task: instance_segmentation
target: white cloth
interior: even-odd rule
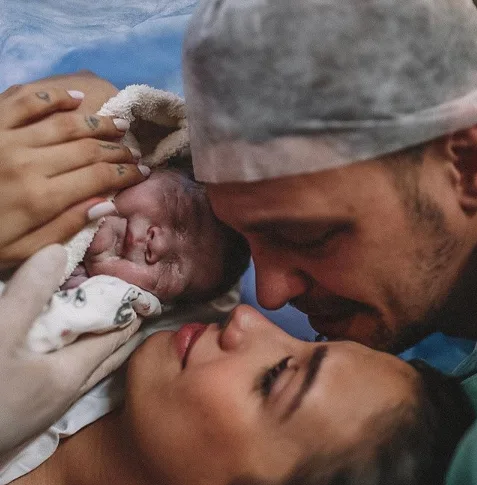
[[[320,171],[345,165],[400,150],[477,124],[477,9],[472,0],[339,0],[201,0],[192,17],[184,42],[184,90],[187,104],[194,169],[197,180],[211,183],[246,182]],[[301,156],[300,147],[296,147],[299,159],[290,158],[285,150],[266,159],[260,154],[273,148],[272,140],[286,137],[318,138],[312,156]]]
[[[124,398],[125,371],[126,365],[102,381],[74,404],[63,417],[41,435],[14,450],[0,462],[0,485],[5,485],[35,469],[50,457],[55,451],[61,439],[71,436],[84,427],[92,423],[120,405]],[[207,323],[222,321],[228,314],[240,301],[240,292],[237,286],[225,295],[210,302],[188,308],[175,308],[159,316],[155,316],[145,321],[138,332],[141,336],[140,343],[153,333],[163,330],[178,330],[183,323],[198,321]]]
[[[73,342],[81,335],[87,333],[102,333],[124,327],[130,324],[138,315],[143,316],[160,315],[163,310],[157,297],[136,286],[115,277],[103,275],[98,275],[90,278],[75,288],[57,292],[53,296],[47,306],[35,321],[27,336],[27,346],[32,350],[38,352],[50,352],[61,348]]]

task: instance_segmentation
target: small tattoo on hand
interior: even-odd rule
[[[110,150],[119,150],[121,149],[120,146],[112,144],[108,144],[100,143],[99,146],[105,149]]]
[[[36,92],[35,95],[40,99],[44,101],[49,102],[51,101],[50,95],[46,92]]]
[[[124,165],[119,164],[118,166],[117,164],[117,171],[119,176],[121,176],[125,174],[126,172],[126,167],[125,169]]]
[[[96,130],[100,123],[100,121],[97,117],[90,115],[85,117],[85,121],[89,128],[93,130]]]

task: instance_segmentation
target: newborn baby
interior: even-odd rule
[[[184,172],[168,169],[160,169],[153,172],[148,179],[119,193],[114,200],[119,215],[106,217],[86,253],[83,261],[63,287],[63,291],[55,294],[49,306],[35,323],[28,336],[29,346],[37,351],[45,352],[57,349],[75,340],[80,334],[88,332],[101,332],[123,327],[132,322],[138,313],[145,316],[162,312],[161,303],[169,305],[179,302],[193,302],[210,300],[228,290],[246,269],[250,253],[242,237],[216,219],[206,197],[204,187],[192,180]]]
[[[218,287],[223,277],[223,263],[225,247],[224,230],[212,213],[202,186],[191,180],[180,171],[160,170],[152,173],[149,179],[118,194],[114,200],[119,216],[108,216],[97,233],[84,258],[84,265],[88,276],[104,274],[121,278],[154,294],[163,302],[170,303],[177,299],[203,299]]]

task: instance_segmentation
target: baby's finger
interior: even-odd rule
[[[117,213],[113,203],[100,198],[95,198],[76,205],[68,209],[43,226],[27,234],[16,241],[0,249],[0,262],[2,267],[8,267],[13,266],[23,261],[40,249],[47,245],[66,241],[77,233],[87,225],[91,220],[95,220],[107,215]]]
[[[31,153],[26,158],[31,159],[35,155],[35,165],[45,176],[52,177],[100,162],[122,164],[137,164],[142,154],[136,149],[131,149],[120,143],[116,143],[92,139],[84,139],[57,146],[34,149],[29,149]]]
[[[71,110],[76,108],[81,104],[84,94],[78,91],[67,91],[63,89],[55,88],[50,88],[46,90],[37,89],[32,91],[33,87],[30,85],[17,88],[12,95],[5,98],[2,102],[2,107],[0,117],[0,126],[3,128],[17,128],[44,117],[53,112],[63,110]]]
[[[120,118],[113,118],[96,115],[73,112],[59,112],[28,126],[24,127],[16,132],[16,136],[20,138],[24,143],[33,148],[53,145],[83,138],[91,138],[111,140],[115,140],[122,137],[129,128],[130,124],[128,121]]]
[[[0,302],[0,309],[4,322],[9,324],[1,332],[3,341],[8,338],[17,343],[21,342],[31,326],[34,320],[40,313],[58,286],[66,266],[66,252],[60,245],[53,245],[44,249],[33,256],[17,270],[7,284]]]

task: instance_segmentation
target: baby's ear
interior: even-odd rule
[[[130,132],[134,135],[134,138],[127,138],[129,131],[123,140],[129,147],[131,143],[138,143],[133,147],[139,149],[142,154],[141,163],[150,167],[164,166],[168,160],[187,151],[189,147],[189,140],[187,120],[184,100],[173,93],[160,90],[144,85],[133,85],[127,87],[112,98],[103,106],[98,114],[124,118],[131,122]]]
[[[477,125],[473,127],[459,131],[447,137],[445,144],[446,155],[450,158],[459,176],[458,185],[459,197],[461,206],[468,211],[473,211],[477,210]]]

